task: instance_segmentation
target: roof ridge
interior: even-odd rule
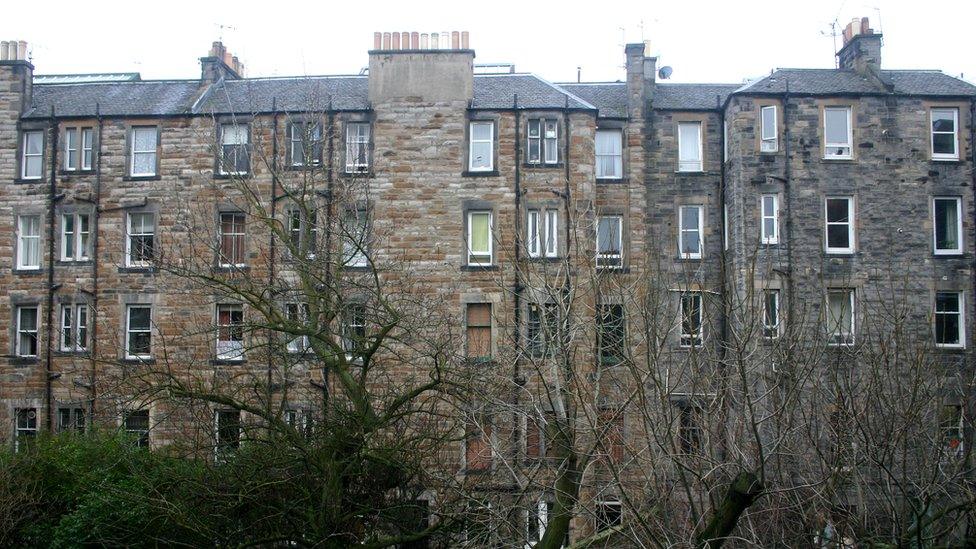
[[[541,77],[536,74],[532,73],[531,76],[541,81],[556,90],[592,109],[597,110],[597,107],[572,93],[567,90],[565,90],[549,81]]]
[[[158,79],[156,80],[140,80],[100,81],[76,82],[62,82],[42,83],[34,84],[37,86],[72,86],[95,85],[122,85],[145,84],[180,83],[200,83],[199,79]],[[42,75],[45,76],[55,76],[53,75]]]
[[[301,75],[279,76],[273,76],[253,77],[229,80],[226,81],[229,83],[259,81],[289,80],[312,79],[331,79],[354,78],[368,78],[368,75],[348,74],[339,74],[335,75]]]

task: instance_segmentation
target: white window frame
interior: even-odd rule
[[[367,172],[370,167],[370,157],[369,146],[371,138],[371,125],[369,122],[357,121],[346,122],[345,151],[345,173],[356,173]],[[362,162],[358,161],[360,149],[364,152],[364,158]],[[364,127],[366,131],[362,131]]]
[[[597,502],[598,511],[596,529],[597,527],[596,533],[603,532],[611,528],[617,527],[623,524],[623,510],[622,501],[615,499],[610,500],[601,500]],[[606,508],[610,508],[612,507],[617,509],[620,520],[619,524],[615,525],[608,525],[603,529],[599,529],[602,525],[599,524],[599,509]]]
[[[965,293],[962,291],[937,291],[933,311],[933,335],[936,347],[940,348],[957,349],[963,349],[966,347],[965,304]],[[939,315],[958,315],[958,320],[957,343],[939,343],[935,337],[937,334],[936,329]],[[957,297],[958,309],[955,311],[938,311],[938,294],[955,294]]]
[[[351,303],[346,306],[342,313],[342,345],[345,352],[346,360],[350,362],[362,362],[362,356],[356,354],[363,349],[359,346],[367,337],[367,332],[366,308],[364,303]],[[356,333],[360,331],[363,333]],[[363,341],[356,341],[360,339]]]
[[[494,170],[494,123],[490,121],[469,121],[469,134],[468,169],[471,172],[490,172]],[[489,147],[488,162],[488,166],[474,167],[474,151],[476,143],[488,143]],[[487,126],[489,129],[489,137],[486,139],[475,139],[475,126]]]
[[[309,315],[309,308],[307,303],[291,302],[285,304],[285,314],[286,320],[293,322],[305,323]],[[286,350],[290,353],[303,353],[307,351],[309,347],[309,339],[307,334],[292,338],[286,343]]]
[[[89,328],[88,324],[89,320],[89,308],[87,303],[65,303],[61,305],[61,327],[59,341],[61,351],[66,352],[82,352],[87,350],[88,346]],[[79,342],[82,338],[83,334],[86,345],[80,345]]]
[[[244,123],[227,123],[220,126],[220,144],[218,170],[220,175],[247,175],[250,171],[250,132],[249,125]],[[247,159],[246,169],[242,170],[237,170],[235,165],[230,171],[225,161],[225,147],[236,147],[238,151],[235,160],[238,160],[242,150]],[[238,138],[235,142],[228,142],[228,136],[234,136]]]
[[[289,124],[288,151],[288,164],[293,167],[316,166],[321,163],[322,130],[319,122],[309,121],[305,122],[296,121]],[[296,151],[301,151],[302,156],[301,161],[296,161]],[[306,137],[311,138],[310,142],[306,143]]]
[[[930,148],[932,160],[939,161],[958,161],[960,157],[959,126],[959,109],[954,107],[934,107],[930,109],[930,133]],[[950,133],[953,135],[954,153],[936,153],[934,144],[935,134],[948,134],[951,132],[936,132],[934,126],[934,116],[936,112],[951,112],[953,121],[953,131]]]
[[[778,131],[777,108],[775,105],[765,105],[760,108],[760,152],[765,153],[771,153],[778,152]],[[772,135],[767,134],[767,116],[772,116]]]
[[[558,165],[559,151],[558,147],[559,137],[559,128],[558,121],[553,118],[534,118],[528,120],[526,135],[527,142],[526,163],[536,165]]]
[[[90,127],[83,127],[80,129],[81,133],[81,154],[80,158],[82,171],[92,170],[94,159],[94,129]]]
[[[849,160],[853,158],[853,139],[852,116],[852,106],[825,106],[823,110],[823,125],[824,159],[829,160]],[[846,113],[847,127],[847,141],[843,143],[832,143],[827,140],[828,131],[827,127],[828,111],[837,111],[842,110]],[[832,148],[847,148],[847,154],[832,155],[827,152]]]
[[[824,249],[826,254],[850,254],[854,253],[856,248],[855,239],[855,209],[854,198],[850,196],[827,196],[824,200],[825,225],[824,240]],[[832,222],[828,220],[828,205],[830,200],[846,200],[848,207],[848,222]],[[848,246],[843,248],[839,247],[831,247],[829,240],[829,227],[846,225],[848,234]]]
[[[595,177],[599,179],[611,179],[618,180],[623,178],[623,130],[619,128],[600,128],[596,130],[595,147]],[[614,144],[617,144],[617,152],[612,151],[608,152],[601,152],[599,146],[601,140],[600,135],[606,136],[611,135],[615,136]],[[600,162],[600,158],[608,158],[612,160],[612,172],[601,172],[601,167],[605,164]]]
[[[541,241],[544,256],[551,258],[558,256],[558,210],[552,209],[546,209],[544,215],[543,231]]]
[[[963,253],[963,228],[962,201],[961,197],[955,196],[937,196],[932,198],[933,232],[933,245],[934,255],[959,255]],[[957,246],[954,248],[947,248],[943,249],[938,247],[938,236],[939,218],[938,220],[936,205],[940,201],[954,201],[956,210],[956,232]]]
[[[41,216],[38,214],[27,214],[17,216],[17,258],[16,266],[17,270],[39,270],[41,266]],[[32,258],[27,256],[28,240],[33,241],[33,249],[36,250],[36,257]],[[24,228],[26,223],[26,229],[35,229],[32,225],[36,225],[36,235],[33,230],[28,231]]]
[[[702,259],[704,250],[704,237],[703,233],[704,227],[704,206],[700,205],[683,205],[679,206],[678,245],[678,254],[681,259],[688,259],[695,260]],[[698,221],[697,228],[685,229],[684,226],[685,209],[696,209],[698,213]],[[684,253],[685,233],[696,233],[698,241],[698,253],[693,252]]]
[[[151,177],[157,175],[157,169],[158,159],[157,155],[159,144],[159,134],[157,126],[134,126],[130,128],[130,151],[129,168],[131,177]],[[143,132],[148,132],[153,134],[153,148],[142,150],[137,149],[137,135]],[[136,160],[137,156],[151,156],[152,160],[152,170],[147,172],[136,172]]]
[[[123,410],[121,421],[122,428],[126,434],[136,436],[135,443],[137,447],[151,448],[152,416],[150,410],[140,408]],[[137,415],[141,416],[144,411],[147,421],[145,429],[133,428],[129,426],[129,418]]]
[[[37,304],[25,304],[16,306],[15,355],[19,357],[35,358],[38,356],[40,348],[39,330],[40,314],[40,306]],[[25,311],[29,309],[33,309],[34,323],[33,329],[25,329],[23,322],[25,315]],[[22,341],[22,336],[29,336],[33,335],[35,348],[33,354],[23,348]]]
[[[596,236],[596,267],[606,269],[622,269],[624,265],[623,230],[623,215],[601,215],[597,217]],[[610,220],[615,223],[616,227],[616,247],[619,253],[602,253],[600,243],[600,223],[604,220]]]
[[[469,210],[467,216],[467,264],[473,266],[488,266],[493,265],[493,212],[489,210]],[[472,249],[473,225],[472,221],[474,217],[481,215],[486,215],[488,219],[487,251],[475,251]],[[485,258],[487,261],[475,260],[481,258]]]
[[[143,304],[127,304],[125,312],[125,355],[126,359],[134,360],[149,359],[152,357],[152,331],[153,319],[152,306],[149,304]],[[131,335],[137,333],[145,333],[149,334],[149,352],[144,354],[133,354],[131,351]],[[132,309],[144,308],[149,310],[149,324],[148,328],[141,328],[133,329],[131,323]]]
[[[549,508],[550,502],[543,498],[533,502],[536,511],[534,515],[527,509],[525,513],[525,534],[526,540],[525,549],[530,549],[536,545],[543,537],[548,526],[549,516]],[[533,518],[537,521],[536,528],[538,539],[531,539],[531,522]]]
[[[44,155],[45,143],[43,130],[26,130],[21,134],[23,135],[21,143],[22,146],[20,175],[22,180],[39,180],[43,178],[44,168]],[[37,175],[29,175],[27,170],[28,166],[28,159],[39,158],[39,167]],[[28,145],[32,137],[36,137],[40,139],[40,152],[33,154],[29,153],[29,149]]]
[[[89,249],[91,234],[91,215],[87,212],[74,212],[70,213],[63,213],[61,217],[61,261],[85,261],[89,259]],[[68,231],[69,219],[72,229]],[[69,235],[71,242],[69,246]]]
[[[856,320],[857,315],[855,309],[856,303],[855,288],[830,288],[827,290],[826,313],[825,318],[827,322],[827,327],[828,345],[833,346],[852,346],[855,342],[855,336],[857,327]],[[850,308],[850,333],[846,334],[842,333],[836,334],[831,330],[835,327],[831,326],[830,299],[830,294],[836,294],[842,292],[846,293]]]
[[[247,254],[246,225],[247,227],[246,215],[242,212],[235,211],[231,212],[220,212],[218,215],[218,236],[219,240],[218,251],[218,261],[220,267],[242,267],[246,266],[245,261]],[[241,257],[237,258],[240,262],[236,263],[231,263],[224,260],[235,259],[224,253],[224,245],[225,237],[232,237],[235,248],[237,239],[241,239]],[[224,219],[226,215],[236,219],[239,216],[242,220],[239,231],[230,232],[224,233]],[[236,221],[231,221],[232,225],[235,229],[237,225]]]
[[[696,291],[679,292],[679,346],[683,348],[702,347],[705,335],[704,312],[704,296],[702,292]],[[689,298],[698,300],[698,320],[699,334],[685,332],[685,320],[686,316],[685,305],[685,300]]]
[[[125,260],[126,266],[131,267],[147,267],[152,264],[152,260],[134,260],[133,257],[132,237],[138,237],[151,236],[153,244],[152,249],[152,254],[154,258],[156,254],[155,243],[156,239],[155,236],[157,227],[156,216],[153,212],[128,212],[126,216]],[[133,221],[136,216],[148,216],[152,221],[152,232],[134,232],[133,225]],[[139,228],[141,231],[145,229],[144,223]]]
[[[243,361],[245,352],[245,340],[243,312],[243,305],[235,303],[217,303],[215,309],[215,324],[216,328],[215,347],[215,356],[217,360],[228,361]],[[220,318],[221,312],[225,310],[228,312],[229,323],[222,324]],[[225,340],[221,339],[221,333],[222,329],[226,329],[232,339]],[[238,324],[233,321],[233,312],[240,312],[241,322]],[[233,339],[233,334],[235,330],[240,330],[240,340]]]
[[[526,225],[527,231],[526,247],[528,256],[534,258],[540,257],[542,248],[539,229],[541,213],[539,209],[530,209],[527,213],[527,221]]]
[[[77,171],[80,163],[78,154],[79,148],[80,128],[76,127],[67,127],[64,132],[65,138],[64,165],[63,167],[64,171]]]
[[[778,195],[772,194],[765,194],[760,197],[760,220],[761,242],[763,244],[771,245],[779,243],[779,221],[778,217],[779,207]],[[772,220],[772,235],[767,232],[767,220]],[[771,202],[772,208],[772,214],[767,214],[766,209],[767,201]]]
[[[38,421],[39,415],[36,408],[14,408],[14,415],[15,426],[14,439],[14,451],[19,452],[21,441],[23,439],[35,439],[39,433],[38,426]],[[21,411],[26,412],[25,416],[27,420],[27,424],[22,426],[20,421]],[[29,423],[33,420],[33,426]]]
[[[529,257],[534,258],[546,257],[551,258],[558,257],[558,209],[528,209],[527,214],[526,229],[527,233],[526,240],[526,250]]]
[[[703,123],[700,121],[679,121],[677,125],[678,161],[678,172],[701,172],[704,170],[703,145]],[[692,152],[682,150],[682,134],[683,128],[693,128],[697,136],[697,154],[697,159],[683,159],[683,152]]]
[[[344,267],[364,268],[370,266],[369,255],[370,226],[368,209],[363,207],[347,210],[344,217],[343,238],[343,247]]]
[[[781,312],[781,293],[779,289],[764,289],[762,293],[762,317],[763,337],[767,339],[775,339],[779,337],[782,323],[780,314]],[[769,323],[770,318],[769,312],[772,312],[774,323]],[[772,297],[772,310],[769,309],[770,302],[769,297]]]

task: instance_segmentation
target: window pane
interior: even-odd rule
[[[490,233],[490,216],[486,213],[475,213],[469,215],[470,231],[470,239],[471,237],[470,247],[472,252],[477,252],[488,253],[489,249]]]
[[[955,113],[951,110],[932,110],[932,128],[934,132],[955,132]]]
[[[130,307],[129,312],[129,330],[146,330],[150,329],[150,325],[151,319],[149,307]]]
[[[473,142],[471,146],[471,168],[490,168],[492,160],[492,144],[489,140],[488,142]]]
[[[134,151],[141,152],[154,151],[156,147],[156,142],[157,132],[156,128],[135,128],[133,132],[133,141]]]
[[[31,155],[41,155],[43,147],[43,136],[42,132],[36,131],[25,133],[25,145],[24,149],[26,154]]]
[[[689,165],[696,165],[700,160],[700,124],[696,123],[679,123],[679,158],[682,163],[689,163]]]
[[[935,317],[936,327],[936,341],[938,344],[953,345],[960,344],[961,303],[960,294],[956,292],[940,292],[936,294],[936,313]]]
[[[155,172],[155,154],[149,153],[135,153],[133,157],[133,174],[151,174]]]
[[[826,141],[830,144],[847,144],[849,135],[848,126],[848,109],[839,109],[830,108],[825,109]]]
[[[959,234],[959,228],[958,224],[959,216],[956,199],[938,199],[934,200],[936,227],[935,226],[936,250],[955,250],[959,248],[958,236]]]
[[[601,254],[620,254],[620,218],[614,217],[600,217],[598,227],[598,252]]]
[[[937,133],[933,135],[933,154],[942,154],[951,155],[955,154],[955,135],[951,133]]]
[[[762,139],[775,139],[777,135],[776,128],[775,111],[775,107],[763,107],[761,111],[762,117]]]
[[[488,123],[475,123],[471,125],[472,140],[492,140],[492,124]]]
[[[849,222],[849,201],[846,199],[827,199],[827,222]]]
[[[852,315],[851,302],[852,293],[846,289],[841,291],[831,291],[828,295],[828,330],[835,342],[848,342],[850,334],[852,333]]]

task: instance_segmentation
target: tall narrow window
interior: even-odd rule
[[[157,157],[157,141],[158,131],[156,126],[149,127],[132,127],[130,137],[130,175],[134,177],[147,177],[156,175]]]
[[[78,148],[79,128],[66,128],[64,135],[65,139],[64,166],[64,171],[76,171],[78,168],[79,157],[78,156]]]
[[[219,249],[220,265],[225,267],[234,266],[241,267],[245,265],[245,214],[238,212],[220,214],[220,232]]]
[[[61,261],[87,260],[89,256],[90,228],[90,215],[85,213],[62,214],[61,221]]]
[[[779,336],[780,330],[780,290],[763,290],[763,336],[767,338],[775,338]]]
[[[40,268],[40,215],[22,215],[18,216],[17,231],[17,269],[28,270],[35,270]]]
[[[678,171],[683,172],[698,172],[703,171],[702,140],[702,126],[701,122],[678,122],[678,147],[679,158]]]
[[[362,304],[354,304],[346,307],[343,313],[342,343],[345,352],[348,359],[352,359],[361,358],[366,339],[366,307]]]
[[[150,305],[128,305],[126,313],[126,357],[130,359],[146,359],[151,358],[151,332],[152,328],[151,309]]]
[[[761,198],[761,242],[764,244],[777,244],[779,240],[778,209],[778,197],[775,195],[763,195]]]
[[[86,421],[85,408],[78,408],[62,407],[58,409],[58,419],[57,426],[58,432],[84,432]]]
[[[702,294],[697,292],[688,292],[682,294],[680,298],[681,329],[680,340],[681,347],[697,347],[702,345],[703,337],[703,311]]]
[[[827,323],[828,343],[834,345],[849,345],[854,343],[854,314],[855,298],[853,289],[828,289],[827,302],[828,308],[826,317]]]
[[[534,355],[541,355],[551,350],[558,339],[558,310],[555,303],[531,303],[528,305],[527,330],[528,350]]]
[[[558,254],[558,214],[557,210],[550,209],[545,211],[545,221],[543,235],[543,250],[546,257],[556,257]]]
[[[597,329],[599,356],[601,363],[611,365],[620,363],[625,358],[625,326],[623,305],[618,304],[606,304],[598,306]]]
[[[597,232],[597,252],[596,263],[597,267],[610,268],[619,268],[623,266],[622,226],[622,216],[600,216],[598,219]]]
[[[243,307],[238,304],[218,304],[216,313],[217,319],[217,332],[216,357],[220,360],[241,360],[244,356],[244,330]]]
[[[471,122],[469,129],[469,164],[468,169],[473,172],[493,170],[494,144],[494,126],[492,122]]]
[[[937,197],[933,199],[934,229],[934,254],[939,255],[953,255],[962,253],[962,246],[961,199],[957,197]]]
[[[221,128],[221,153],[219,167],[220,173],[224,175],[240,175],[249,173],[249,132],[247,124],[223,124]]]
[[[959,110],[955,108],[932,108],[931,113],[931,147],[933,160],[959,160],[958,120]]]
[[[346,164],[345,168],[347,173],[360,172],[365,172],[369,170],[369,154],[370,132],[370,124],[365,122],[357,122],[346,124]]]
[[[21,172],[21,178],[27,180],[42,179],[43,169],[44,136],[42,131],[31,130],[23,132],[22,143]]]
[[[297,326],[305,326],[309,317],[309,311],[308,304],[304,303],[287,303],[285,309],[287,321]],[[303,352],[308,348],[309,344],[308,336],[302,335],[289,340],[286,347],[288,352],[297,353]]]
[[[319,123],[311,122],[306,123],[300,122],[293,122],[289,128],[289,137],[288,141],[290,166],[307,166],[320,164],[322,156],[322,128]]]
[[[703,244],[702,239],[704,219],[703,218],[703,206],[681,206],[679,209],[679,251],[681,259],[701,259],[703,255]]]
[[[854,222],[853,199],[849,197],[828,197],[825,201],[826,230],[825,239],[827,253],[854,253]]]
[[[761,109],[761,144],[760,148],[761,152],[774,152],[778,151],[777,107],[773,106],[763,106]]]
[[[315,258],[318,231],[316,211],[312,210],[304,210],[297,206],[286,210],[290,248],[289,252],[293,258],[300,257]]]
[[[529,257],[558,257],[557,241],[558,235],[558,211],[553,209],[545,210],[533,210],[527,211],[527,222],[526,249]]]
[[[491,265],[493,262],[492,252],[493,248],[492,233],[492,213],[488,211],[472,211],[468,213],[467,226],[468,264],[473,265]]]
[[[622,504],[617,500],[605,500],[597,503],[596,514],[596,531],[599,532],[622,525]]]
[[[853,141],[851,119],[851,107],[824,107],[824,159],[851,159]]]
[[[553,510],[553,503],[544,499],[536,501],[531,501],[526,512],[526,538],[528,546],[533,546],[539,542],[544,537],[548,522]]]
[[[143,267],[151,265],[155,256],[154,236],[155,232],[155,215],[150,212],[136,212],[128,214],[126,246],[126,266]]]
[[[540,243],[540,210],[529,210],[527,213],[527,222],[526,226],[527,230],[526,247],[529,257],[539,257],[541,248]]]
[[[465,428],[465,463],[467,471],[481,472],[490,470],[492,466],[493,451],[492,444],[493,427],[490,419],[482,417],[477,421],[473,418],[467,418]]]
[[[674,403],[678,409],[679,418],[677,442],[681,453],[685,455],[694,455],[702,452],[705,435],[703,419],[704,411],[696,402],[688,400],[680,400]]]
[[[477,360],[489,360],[492,355],[492,324],[491,303],[469,303],[466,308],[466,355],[468,359]]]
[[[218,459],[226,458],[229,454],[237,450],[240,446],[242,431],[241,415],[239,410],[217,410],[214,415],[215,427],[215,457]]]
[[[38,356],[38,314],[39,308],[35,305],[29,306],[20,306],[16,308],[17,316],[17,333],[15,349],[16,355],[22,357],[34,357]]]
[[[937,292],[936,295],[934,316],[936,345],[940,347],[955,348],[961,348],[965,346],[965,339],[963,296],[962,292]]]
[[[16,421],[15,442],[15,452],[28,445],[37,437],[38,431],[37,411],[36,408],[15,408]]]
[[[87,304],[63,304],[61,308],[61,350],[68,352],[85,351],[88,347],[88,308]]]
[[[945,453],[947,458],[955,459],[963,456],[964,446],[964,435],[963,406],[956,404],[949,404],[942,407],[940,422],[940,429],[942,436]]]
[[[343,249],[344,265],[348,267],[366,267],[369,263],[368,257],[369,229],[367,208],[347,209],[343,223]]]
[[[534,164],[556,164],[558,160],[558,126],[555,119],[529,119],[527,127],[527,144],[528,148],[527,163]]]
[[[126,433],[132,438],[135,445],[141,448],[150,448],[150,418],[148,410],[128,410],[123,413],[123,427]]]
[[[618,179],[622,178],[622,131],[618,129],[599,129],[596,133],[595,155],[596,165],[596,177],[599,179]]]
[[[81,144],[82,148],[81,159],[81,170],[91,170],[93,167],[93,139],[94,133],[92,128],[82,128],[81,131],[82,140]]]

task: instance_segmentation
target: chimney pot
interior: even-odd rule
[[[400,32],[393,32],[392,35],[391,49],[396,50],[400,49]]]
[[[462,31],[461,34],[461,48],[464,49],[469,49],[469,32],[467,31]]]
[[[0,60],[8,60],[8,42],[3,40],[0,44]]]
[[[16,41],[10,41],[8,44],[8,50],[7,48],[8,56],[8,60],[18,60],[18,46]]]
[[[430,47],[429,37],[428,33],[420,33],[420,49],[429,49]]]
[[[451,36],[451,48],[456,50],[460,48],[460,37],[458,31],[452,31]]]
[[[401,49],[411,49],[410,40],[411,33],[409,31],[401,32]]]
[[[387,50],[391,49],[391,34],[388,32],[384,32],[383,35],[383,42],[382,49]]]
[[[381,49],[382,43],[382,33],[380,32],[374,32],[373,49],[377,50]]]
[[[411,35],[411,48],[414,49],[420,49],[419,34],[419,32],[412,32]]]
[[[430,43],[430,48],[433,49],[439,49],[439,33],[434,32],[436,33],[431,33],[430,38],[431,42]]]

